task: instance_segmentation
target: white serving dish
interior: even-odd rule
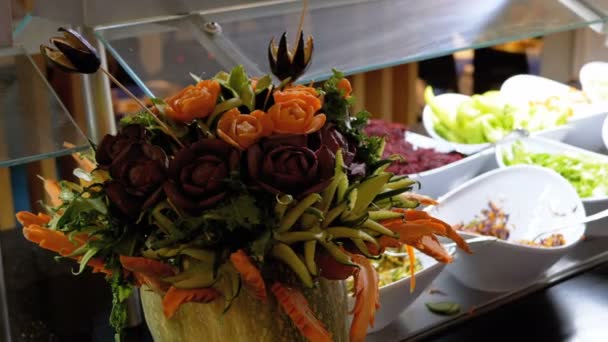
[[[401,313],[416,299],[427,289],[444,268],[446,264],[440,263],[428,256],[417,252],[416,256],[420,261],[422,265],[422,269],[415,274],[416,282],[416,286],[414,291],[410,294],[410,275],[392,283],[384,286],[379,289],[379,294],[380,308],[376,311],[374,327],[369,328],[368,333],[372,333],[381,330],[398,318]]]
[[[490,200],[501,206],[510,216],[509,222],[514,226],[508,241],[497,240],[472,246],[473,254],[457,251],[457,260],[446,268],[460,282],[471,288],[489,292],[501,292],[519,289],[531,284],[578,243],[582,238],[585,227],[581,224],[572,229],[560,231],[565,237],[567,244],[560,247],[546,248],[522,245],[515,242],[524,239],[531,239],[543,231],[550,230],[551,224],[558,224],[564,220],[585,217],[585,212],[582,203],[575,190],[565,179],[555,172],[541,167],[524,165],[494,170],[474,178],[440,198],[440,204],[428,209],[431,215],[453,224],[469,222],[479,215],[482,209],[486,209]],[[459,233],[466,238],[472,238],[475,234]]]
[[[572,145],[593,151],[599,151],[603,146],[601,138],[601,125],[608,112],[608,103],[593,103],[580,103],[572,105],[573,115],[568,121],[568,125],[572,127],[564,139],[553,139],[563,141]],[[502,95],[507,102],[514,103],[526,103],[532,101],[543,101],[551,96],[564,97],[572,96],[572,91],[578,91],[569,86],[553,80],[539,76],[522,74],[511,77],[504,82],[500,90]],[[581,71],[581,82],[583,82],[583,75],[593,71],[593,65],[590,67],[584,67]],[[608,75],[608,69],[603,73]]]
[[[577,89],[556,81],[536,75],[520,74],[508,78],[502,85],[500,91],[503,98],[510,103],[527,103],[532,101],[539,102],[544,101],[550,97],[559,97],[566,98],[579,97],[580,99],[587,98],[585,94]],[[581,103],[572,103],[573,116],[576,117],[595,114],[606,111],[604,107],[593,103]]]
[[[411,178],[420,182],[421,188],[415,192],[434,198],[444,194],[453,188],[479,174],[483,168],[494,161],[494,152],[492,147],[479,153],[467,156],[455,162],[433,169],[409,175]],[[416,133],[406,132],[405,139],[415,147],[426,148],[433,148],[440,152],[447,152],[451,147],[449,144],[441,145],[442,143],[438,141]]]
[[[608,105],[608,97],[603,97],[598,91],[597,87],[594,83],[597,79],[604,80],[608,80],[608,63],[604,62],[596,61],[585,63],[579,72],[579,78],[582,88],[585,93],[593,103],[598,103]]]
[[[608,151],[608,115],[604,120],[602,127],[602,139],[604,146],[604,151]]]
[[[423,125],[427,133],[434,139],[438,141],[443,145],[447,145],[452,147],[452,149],[463,154],[470,155],[488,148],[492,146],[492,143],[474,144],[466,144],[451,142],[440,136],[434,129],[433,112],[429,105],[425,105],[422,116]],[[463,102],[471,97],[465,95],[452,93],[447,93],[445,94],[438,95],[434,98],[440,106],[447,108],[456,108]],[[568,125],[565,125],[541,131],[530,133],[533,135],[543,136],[551,139],[560,140],[560,141],[564,139],[572,128]]]
[[[520,140],[529,151],[537,153],[541,152],[558,153],[570,152],[587,156],[604,161],[608,163],[608,156],[583,149],[567,144],[537,137],[524,138]],[[608,196],[596,196],[581,199],[586,211],[589,215],[593,214],[601,210],[608,208]],[[587,224],[586,234],[592,236],[608,236],[608,219],[602,219]],[[513,142],[507,142],[496,147],[495,158],[496,156],[496,162],[500,168],[511,167],[504,164],[503,160],[504,154],[511,150]]]
[[[584,116],[572,117],[569,121],[568,125],[571,127],[564,139],[560,140],[567,144],[591,151],[598,152],[604,148],[604,143],[602,139],[602,126],[605,120],[608,115],[608,111],[604,111]]]

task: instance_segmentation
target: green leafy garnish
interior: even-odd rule
[[[127,301],[133,292],[133,288],[129,284],[122,275],[121,268],[117,268],[113,270],[113,274],[109,281],[110,282],[113,299],[113,304],[110,316],[110,325],[116,330],[115,341],[119,342],[121,338],[121,332],[126,325],[128,316]]]
[[[256,202],[255,198],[249,195],[242,195],[231,199],[224,205],[215,209],[206,211],[203,217],[206,217],[219,220],[224,222],[227,230],[232,231],[240,228],[249,229],[261,223],[261,210],[256,206]]]
[[[324,95],[324,103],[321,111],[326,115],[328,120],[336,125],[339,131],[348,136],[357,144],[357,158],[369,165],[373,165],[381,159],[385,139],[381,137],[369,136],[363,131],[368,122],[371,115],[368,111],[361,111],[351,117],[349,108],[354,100],[353,95],[346,99],[343,90],[338,88],[338,83],[344,78],[344,74],[336,70],[332,70],[333,74],[323,85],[319,92]]]

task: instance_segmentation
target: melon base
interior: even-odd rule
[[[162,307],[162,298],[157,294],[144,287],[140,291],[142,306],[149,329],[156,342],[243,341],[269,342],[286,341],[306,341],[279,306],[270,292],[268,300],[265,304],[253,297],[243,288],[228,311],[222,315],[225,303],[223,299],[218,299],[211,303],[188,303],[183,305],[172,319],[168,320],[164,317]],[[316,316],[333,336],[334,341],[338,342],[347,341],[347,296],[344,282],[321,279],[314,289],[300,289],[308,300],[310,306]]]

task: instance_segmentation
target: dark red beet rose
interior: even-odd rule
[[[328,123],[311,137],[313,147],[317,145],[320,146],[326,146],[334,154],[341,148],[345,166],[348,168],[348,175],[355,178],[365,176],[366,167],[364,163],[356,162],[355,159],[357,151],[356,143],[349,141],[349,139],[336,129],[334,125]]]
[[[203,139],[190,146],[186,146],[179,151],[169,165],[169,179],[164,186],[165,193],[174,205],[192,214],[198,214],[201,210],[211,207],[224,198],[229,190],[227,180],[232,172],[236,170],[239,162],[239,152],[221,139]]]
[[[249,175],[254,182],[267,191],[276,194],[281,193],[299,197],[312,193],[322,191],[329,183],[334,173],[335,156],[328,147],[323,145],[315,151],[307,147],[307,136],[274,136],[263,140],[257,144],[250,147],[247,151],[247,163]]]
[[[115,157],[109,168],[110,175],[113,179],[106,183],[106,193],[113,204],[124,214],[131,217],[137,217],[144,210],[151,207],[159,201],[162,196],[162,186],[166,179],[166,171],[168,164],[168,159],[163,150],[159,147],[143,143],[132,143],[125,148],[119,155]]]
[[[145,133],[143,126],[137,125],[124,126],[117,135],[105,135],[97,148],[96,155],[96,161],[100,169],[108,170],[113,160],[133,143],[141,142],[143,140]]]

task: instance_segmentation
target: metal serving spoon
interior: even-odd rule
[[[411,135],[405,139],[417,147],[426,148],[432,148],[441,153],[449,153],[456,152],[460,153],[459,150],[454,148],[453,145],[447,142],[437,141],[430,143],[413,135]],[[516,128],[510,132],[501,139],[495,142],[488,144],[490,145],[476,152],[477,153],[486,150],[500,144],[527,137],[531,134],[528,130],[520,128]]]
[[[543,232],[537,235],[532,241],[536,241],[542,237],[550,235],[556,233],[554,232],[562,231],[566,229],[571,229],[577,225],[594,221],[604,218],[608,217],[608,208],[589,216],[563,223],[557,225],[556,229],[554,225],[552,230]]]

